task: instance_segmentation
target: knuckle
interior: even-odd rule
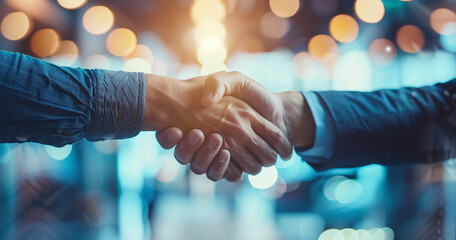
[[[221,178],[222,177],[218,174],[216,174],[211,171],[209,171],[206,175],[208,179],[214,182],[219,181]]]
[[[272,154],[267,157],[266,158],[264,162],[264,166],[268,167],[271,166],[275,165],[277,161],[277,155],[275,154],[270,153]]]
[[[272,130],[270,134],[271,139],[274,143],[278,142],[282,142],[283,141],[283,137],[279,130]]]

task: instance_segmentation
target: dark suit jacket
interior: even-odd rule
[[[327,91],[317,93],[323,103],[327,105],[335,124],[335,140],[334,151],[328,162],[314,167],[319,170],[342,167],[355,167],[373,163],[385,165],[396,164],[427,163],[439,162],[456,156],[456,78],[448,82],[419,88],[405,88],[393,90],[382,90],[370,92]]]

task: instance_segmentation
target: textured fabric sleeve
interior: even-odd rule
[[[85,138],[92,140],[101,140],[111,138],[123,138],[135,136],[141,128],[144,115],[145,99],[145,76],[141,73],[130,73],[63,67],[57,66],[22,54],[0,51],[0,142],[34,142],[58,146],[70,144]]]
[[[302,148],[298,147],[294,149],[301,158],[311,164],[324,164],[331,156],[333,151],[334,139],[334,123],[327,107],[317,94],[313,92],[302,92],[303,95],[309,106],[314,119],[316,128],[314,145],[310,148]]]

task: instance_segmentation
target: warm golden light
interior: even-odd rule
[[[385,7],[382,1],[380,0],[357,0],[355,3],[355,11],[358,17],[363,21],[369,23],[375,23],[379,22],[383,19],[385,12]]]
[[[227,56],[227,51],[225,47],[218,39],[214,37],[211,37],[202,43],[198,48],[197,53],[197,57],[201,65],[209,65],[215,62],[223,63],[225,60]]]
[[[79,52],[77,46],[74,42],[69,40],[65,40],[60,42],[58,50],[54,53],[52,57],[51,57],[53,62],[60,64],[58,65],[63,65],[68,66],[73,64],[77,61]]]
[[[252,36],[242,39],[238,46],[238,48],[244,51],[251,53],[259,52],[263,52],[265,51],[265,47],[263,43],[259,38]]]
[[[150,48],[145,45],[141,44],[137,44],[135,50],[127,56],[126,55],[125,60],[131,59],[134,58],[141,58],[149,62],[149,64],[153,64],[154,57],[152,52]]]
[[[191,12],[191,16],[194,22],[197,23],[201,22],[205,20],[210,20],[221,21],[225,18],[226,10],[224,5],[218,0],[199,0],[195,2],[195,3],[192,7]]]
[[[262,17],[260,21],[260,29],[263,34],[267,37],[273,39],[277,39],[283,37],[289,30],[290,26],[289,19],[281,18],[278,17],[271,12],[266,12]]]
[[[34,33],[30,41],[31,49],[37,56],[42,57],[47,57],[53,54],[58,50],[60,41],[60,36],[55,30],[51,29],[43,29]]]
[[[76,9],[81,7],[87,3],[87,0],[57,0],[57,1],[63,8],[70,9]]]
[[[433,30],[440,34],[445,35],[450,35],[454,33],[452,32],[446,32],[443,30],[445,25],[449,23],[456,23],[456,13],[448,9],[444,8],[440,8],[433,11],[430,16],[430,23]]]
[[[122,57],[126,56],[130,54],[134,51],[136,47],[137,41],[136,35],[129,29],[125,28],[120,28],[113,30],[108,36],[106,41],[106,45],[108,50],[111,54],[115,56]]]
[[[273,13],[279,17],[283,18],[287,18],[292,16],[295,15],[299,8],[300,3],[299,0],[269,0],[269,4],[271,9]]]
[[[397,53],[396,47],[395,47],[394,43],[387,39],[377,39],[371,43],[369,50],[369,55],[371,59],[375,64],[383,66],[387,66],[391,64],[395,61]]]
[[[334,39],[327,35],[318,35],[313,37],[309,42],[308,46],[308,50],[312,57],[319,61],[328,62],[335,60],[337,56],[337,50],[338,52],[337,44]]]
[[[196,26],[194,33],[195,41],[199,44],[200,44],[206,40],[213,36],[220,40],[221,41],[225,41],[227,33],[226,28],[221,22],[212,20],[209,20],[201,22]]]
[[[396,41],[399,47],[399,48],[408,53],[415,53],[420,52],[423,48],[425,44],[425,39],[424,34],[418,27],[411,25],[408,25],[401,27],[397,33],[396,37]]]
[[[222,71],[228,71],[228,67],[222,62],[220,63],[214,63],[203,65],[201,69],[201,75],[206,75],[211,74]]]
[[[104,6],[94,6],[89,9],[84,13],[83,18],[83,25],[86,30],[87,31],[92,34],[97,35],[103,34],[109,31],[112,27],[114,23],[114,16],[111,10]]]
[[[347,43],[354,41],[357,37],[359,32],[359,28],[357,23],[355,19],[348,15],[342,14],[334,17],[331,21],[329,27],[331,35],[338,41],[340,42]]]
[[[4,17],[1,23],[1,32],[5,38],[9,39],[10,40],[15,41],[23,39],[29,35],[32,29],[33,24],[31,20],[25,13],[21,12],[14,12],[9,14]]]

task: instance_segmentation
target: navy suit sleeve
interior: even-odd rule
[[[335,125],[335,140],[333,153],[327,162],[313,166],[318,170],[324,170],[332,168],[351,167],[356,167],[373,163],[385,165],[397,164],[426,163],[442,161],[456,156],[456,123],[455,119],[456,79],[446,83],[418,88],[405,88],[393,90],[383,90],[372,92],[351,92],[337,91],[317,92],[323,103],[328,108]]]

